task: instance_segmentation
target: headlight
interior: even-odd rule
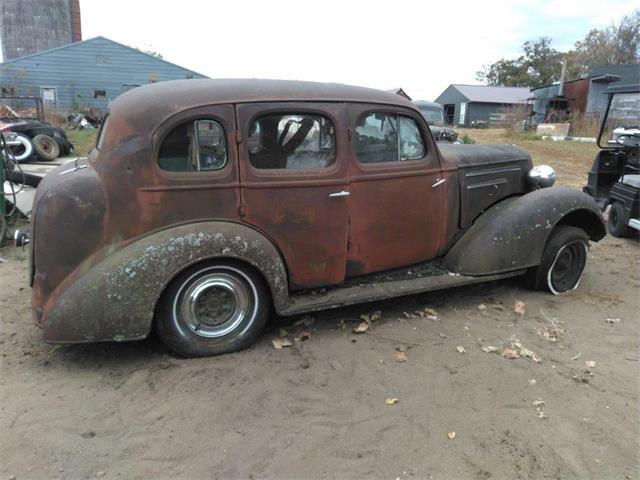
[[[554,184],[556,177],[555,171],[551,166],[545,165],[541,165],[533,167],[528,173],[527,177],[529,184],[534,188],[545,188],[550,187]]]

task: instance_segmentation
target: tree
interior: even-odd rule
[[[522,46],[522,55],[513,60],[503,59],[485,67],[475,75],[478,80],[489,85],[521,86],[536,87],[552,83],[558,80],[561,72],[563,59],[567,61],[567,79],[574,79],[588,75],[593,68],[605,65],[631,64],[640,63],[640,10],[636,10],[630,14],[623,17],[618,24],[614,24],[604,29],[593,29],[581,40],[576,42],[572,51],[562,53],[551,47],[551,39],[543,36],[537,40],[525,42]]]
[[[514,60],[502,59],[488,66],[484,67],[483,71],[477,72],[476,79],[489,85],[532,87],[540,86],[551,83],[560,75],[563,54],[551,47],[551,39],[547,37],[542,37],[537,40],[525,42],[522,47],[523,55]]]
[[[640,9],[622,18],[619,24],[613,24],[604,30],[592,29],[583,40],[576,42],[574,51],[569,53],[573,64],[570,68],[581,76],[586,75],[595,67],[606,65],[631,64],[640,63]]]

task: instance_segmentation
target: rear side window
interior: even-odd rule
[[[224,129],[219,123],[213,120],[201,119],[186,122],[176,127],[165,137],[160,148],[158,161],[160,166],[163,170],[180,172],[220,170],[227,164],[227,150]]]
[[[250,163],[256,169],[321,169],[333,165],[336,159],[335,130],[333,123],[327,118],[322,115],[294,113],[277,113],[258,117],[251,122],[247,142]]]
[[[375,163],[392,162],[419,159],[425,157],[425,149],[421,134],[417,124],[412,118],[393,114],[375,112],[366,114],[359,119],[355,129],[355,144],[357,160],[361,163]]]

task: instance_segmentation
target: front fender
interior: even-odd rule
[[[276,248],[265,236],[248,226],[227,222],[208,221],[172,227],[141,238],[121,248],[111,246],[109,252],[102,252],[102,259],[94,265],[83,264],[55,290],[45,305],[42,323],[46,340],[55,343],[72,343],[115,340],[119,341],[145,338],[150,331],[156,303],[168,283],[183,269],[204,260],[223,257],[241,260],[250,264],[262,274],[271,290],[274,306],[279,310],[285,307],[288,301],[288,284],[285,266]]]
[[[450,270],[465,275],[484,275],[500,273],[539,265],[547,238],[555,226],[561,224],[573,225],[584,229],[593,241],[597,241],[605,236],[606,230],[599,208],[591,197],[579,191],[564,187],[554,187],[534,191],[521,196],[509,198],[493,206],[483,213],[453,246],[444,258],[444,266]]]

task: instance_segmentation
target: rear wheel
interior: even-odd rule
[[[47,161],[51,161],[57,158],[60,154],[60,147],[57,141],[52,137],[48,135],[42,134],[38,134],[33,139],[33,145],[36,152],[37,156],[43,160]]]
[[[209,262],[197,265],[180,274],[169,286],[163,294],[158,305],[155,324],[157,332],[166,345],[178,354],[189,357],[206,356],[231,352],[245,348],[255,341],[263,329],[270,311],[270,297],[262,279],[256,272],[240,263],[230,262]]]
[[[552,232],[543,252],[541,264],[530,272],[532,285],[535,289],[549,291],[555,295],[573,290],[578,287],[583,272],[587,261],[588,243],[589,238],[584,230],[576,227],[561,225]]]
[[[623,203],[615,200],[611,205],[608,217],[608,230],[614,237],[623,238],[629,237],[634,233],[632,228],[628,226],[629,214],[624,207]]]

